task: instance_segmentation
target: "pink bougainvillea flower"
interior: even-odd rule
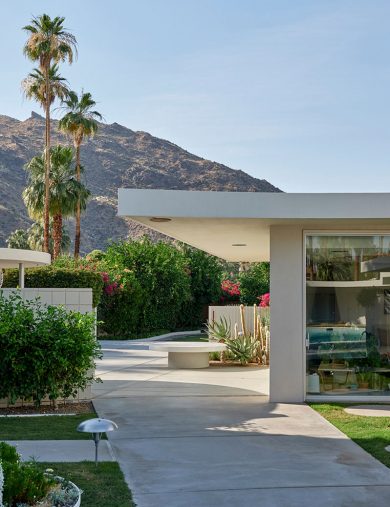
[[[266,293],[261,296],[257,298],[260,300],[259,306],[262,307],[269,307],[270,305],[270,293]]]

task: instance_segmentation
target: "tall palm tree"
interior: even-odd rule
[[[22,82],[22,89],[25,95],[28,99],[32,99],[39,103],[43,109],[46,109],[47,96],[46,93],[46,79],[40,69],[34,69]],[[69,94],[69,90],[66,79],[61,76],[58,72],[59,68],[57,64],[53,64],[49,70],[49,93],[50,107],[54,102],[57,97],[62,101],[66,99]]]
[[[45,102],[44,106],[45,112],[45,190],[44,213],[44,251],[49,252],[49,225],[50,175],[50,146],[51,142],[50,131],[50,107],[52,103],[50,84],[50,71],[52,64],[67,61],[71,64],[77,52],[77,45],[76,38],[64,28],[64,17],[56,17],[52,19],[46,14],[32,18],[31,23],[23,28],[29,35],[24,47],[24,54],[31,60],[35,62],[39,62],[39,69],[45,81]]]
[[[74,215],[77,203],[80,202],[81,207],[85,209],[87,200],[89,196],[89,192],[81,183],[77,181],[74,175],[73,160],[73,153],[71,147],[57,146],[50,150],[51,168],[49,207],[49,213],[53,219],[53,257],[56,258],[60,254],[62,237],[62,221],[64,217],[68,217]],[[30,217],[34,219],[41,219],[45,209],[45,155],[35,157],[26,165],[26,169],[29,173],[29,183],[23,193],[23,199],[29,212]]]
[[[28,236],[28,243],[29,247],[33,250],[41,250],[43,245],[44,231],[43,225],[41,221],[39,221],[32,224],[30,228],[26,231]],[[70,245],[70,238],[68,230],[64,224],[62,228],[61,250],[61,254],[68,253]],[[53,251],[53,241],[50,236],[49,249],[50,253],[54,252]],[[53,226],[53,221],[51,218],[50,223],[50,232],[52,232]]]
[[[102,120],[102,115],[92,108],[96,107],[96,103],[92,98],[91,94],[82,92],[79,98],[76,92],[70,91],[68,98],[63,101],[65,110],[67,111],[63,118],[59,122],[59,129],[72,137],[75,149],[76,157],[76,178],[80,183],[81,173],[80,152],[81,144],[86,137],[91,137],[95,135],[99,127],[98,120]],[[75,242],[74,257],[78,259],[80,248],[80,239],[81,235],[80,218],[81,212],[80,203],[78,203],[76,211]]]

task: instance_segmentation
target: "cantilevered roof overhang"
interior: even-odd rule
[[[270,226],[301,223],[307,229],[327,226],[331,223],[333,228],[352,229],[381,223],[384,229],[390,228],[390,193],[363,194],[304,194],[201,191],[118,189],[118,215],[128,217],[155,230],[220,257],[232,261],[253,261],[269,260],[270,238]]]

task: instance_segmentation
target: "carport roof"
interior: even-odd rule
[[[269,260],[270,225],[301,224],[307,229],[331,222],[334,227],[353,227],[382,223],[384,228],[390,227],[390,193],[364,193],[344,194],[340,193],[326,194],[304,194],[195,191],[140,189],[118,189],[118,215],[128,217],[155,230],[230,261],[252,261]]]

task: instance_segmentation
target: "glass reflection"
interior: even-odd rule
[[[310,235],[306,237],[306,343],[307,389],[308,394],[359,395],[390,395],[390,235],[354,236],[334,235],[336,236]]]

